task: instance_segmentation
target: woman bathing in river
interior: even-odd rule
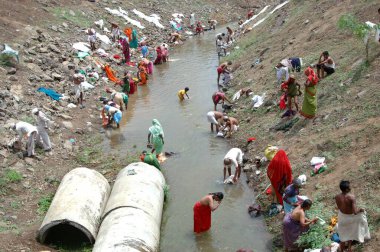
[[[216,210],[220,205],[224,196],[222,192],[218,192],[214,193],[211,193],[203,197],[200,201],[196,202],[193,208],[194,216],[194,231],[195,233],[199,233],[204,232],[209,230],[211,226],[211,212]]]

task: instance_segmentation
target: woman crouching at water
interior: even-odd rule
[[[194,214],[194,231],[195,233],[199,233],[204,232],[210,229],[211,225],[211,212],[216,210],[219,206],[221,203],[224,196],[222,192],[217,192],[215,193],[210,193],[202,198],[200,201],[196,202],[193,208]]]

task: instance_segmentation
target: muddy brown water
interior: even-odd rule
[[[212,93],[216,90],[216,68],[218,64],[218,58],[215,51],[215,32],[206,32],[204,36],[188,39],[184,45],[177,48],[170,54],[171,62],[155,67],[153,74],[150,78],[148,86],[140,87],[138,92],[130,96],[129,109],[123,116],[120,130],[107,130],[104,144],[106,149],[122,153],[128,151],[141,151],[146,149],[148,130],[154,117],[162,123],[165,134],[165,142],[164,151],[172,151],[179,154],[168,158],[162,166],[166,181],[170,185],[169,200],[165,205],[161,227],[160,251],[166,252],[177,251],[235,251],[240,248],[251,248],[256,252],[271,251],[271,237],[267,232],[262,218],[251,218],[247,212],[248,206],[254,198],[252,190],[247,187],[244,173],[238,185],[226,185],[222,184],[223,174],[223,158],[230,147],[224,139],[217,138],[210,131],[210,126],[206,118],[206,112],[213,110],[213,104],[211,100]],[[226,195],[221,205],[212,215],[212,227],[208,232],[198,235],[193,234],[193,204],[207,193],[221,191]],[[190,88],[189,94],[190,99],[180,103],[177,96],[177,92],[186,86]]]

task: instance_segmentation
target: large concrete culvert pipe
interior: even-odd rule
[[[64,176],[59,186],[49,209],[37,234],[37,239],[40,243],[47,244],[62,244],[76,246],[76,245],[93,244],[95,241],[100,223],[101,217],[108,199],[110,191],[110,187],[107,180],[99,173],[93,170],[86,168],[77,168],[72,170]]]
[[[121,170],[117,177],[103,215],[101,226],[94,247],[93,252],[99,252],[110,251],[114,252],[129,251],[150,252],[159,251],[160,229],[164,199],[164,190],[165,180],[161,172],[153,166],[140,162],[131,164]]]

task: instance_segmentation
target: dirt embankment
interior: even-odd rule
[[[236,19],[246,12],[246,4],[233,5],[231,1],[214,0],[200,1],[153,1],[144,1],[98,0],[94,3],[76,0],[61,1],[39,0],[18,0],[12,1],[0,0],[0,24],[1,42],[9,45],[20,53],[20,63],[14,65],[6,59],[1,58],[0,75],[0,136],[2,140],[0,148],[0,251],[36,251],[53,249],[38,244],[35,240],[35,235],[55,191],[62,177],[70,170],[79,166],[83,166],[96,169],[112,181],[119,170],[138,158],[136,151],[122,157],[102,153],[100,147],[101,139],[101,121],[99,117],[100,104],[97,98],[106,95],[103,89],[114,85],[101,80],[97,81],[94,89],[85,93],[85,109],[67,108],[68,101],[53,101],[43,94],[35,91],[41,86],[53,89],[62,94],[68,94],[72,89],[72,76],[75,69],[85,69],[90,66],[96,68],[94,62],[88,58],[80,61],[76,56],[76,51],[72,49],[72,43],[81,41],[86,42],[87,37],[83,30],[94,25],[94,21],[101,19],[118,23],[124,28],[124,20],[109,14],[104,7],[115,9],[120,7],[129,12],[132,18],[140,21],[147,28],[139,31],[139,37],[149,37],[152,46],[166,41],[170,29],[162,30],[131,13],[134,8],[148,15],[155,13],[161,16],[162,23],[167,27],[173,13],[182,13],[187,16],[193,11],[199,19],[205,21],[210,17],[215,18],[221,23]],[[37,148],[37,159],[22,158],[22,153],[13,151],[6,145],[16,134],[4,126],[19,120],[35,123],[30,111],[35,107],[41,108],[55,122],[49,133],[53,146],[53,152],[47,154]],[[119,62],[111,57],[99,59],[102,63],[107,62],[115,69],[119,78],[126,68],[118,64]],[[111,55],[120,54],[120,49],[104,46]],[[136,60],[139,54],[133,54],[132,60]],[[127,69],[136,73],[135,67]]]
[[[354,251],[378,251],[380,245],[379,238],[380,209],[378,192],[380,179],[380,112],[378,103],[380,92],[378,85],[380,76],[380,47],[371,35],[369,65],[365,61],[365,47],[361,40],[349,33],[338,29],[337,22],[341,15],[351,13],[362,22],[369,21],[379,24],[378,1],[325,1],[292,1],[250,32],[240,37],[237,45],[241,49],[233,50],[229,56],[223,60],[232,60],[238,68],[233,74],[232,88],[227,91],[230,96],[242,87],[249,87],[258,95],[266,94],[265,102],[259,109],[252,110],[251,99],[243,97],[239,100],[235,111],[230,114],[240,119],[239,132],[233,136],[232,142],[246,149],[248,157],[252,160],[256,156],[263,156],[267,144],[279,146],[286,151],[292,165],[294,175],[306,174],[308,178],[307,184],[300,193],[313,199],[315,207],[319,209],[321,216],[331,217],[336,214],[334,196],[340,192],[339,187],[340,180],[345,179],[350,181],[359,206],[367,210],[372,239],[363,246],[356,246]],[[317,86],[318,108],[316,120],[307,120],[300,116],[299,121],[284,130],[275,130],[289,121],[280,117],[285,112],[280,110],[278,104],[281,94],[280,88],[276,81],[275,65],[283,59],[293,57],[302,57],[306,66],[317,62],[321,51],[329,51],[337,66],[337,72],[320,81]],[[310,178],[311,167],[309,162],[313,156],[324,156],[329,170]],[[269,228],[277,235],[274,244],[280,251],[282,246],[281,229],[282,214],[268,219]],[[260,178],[250,181],[259,193],[269,184],[266,174],[266,166],[263,166]],[[296,79],[302,86],[306,78],[304,74],[295,72]],[[246,140],[250,137],[256,137],[256,141],[246,147]],[[266,208],[271,202],[265,197],[259,197]],[[303,96],[298,101],[301,109]],[[255,64],[258,58],[260,63]]]

